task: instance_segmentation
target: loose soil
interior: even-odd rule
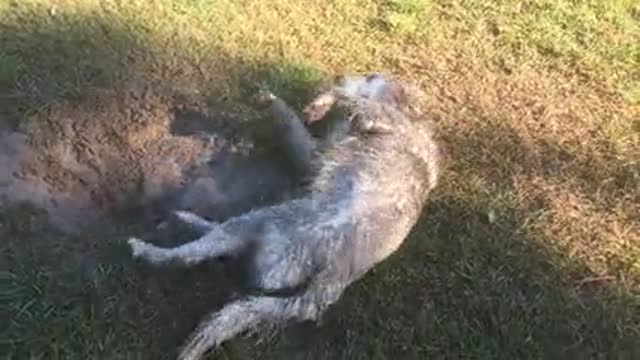
[[[219,219],[281,198],[293,182],[277,159],[259,156],[248,125],[255,115],[249,111],[244,115],[226,111],[213,111],[195,107],[141,87],[121,92],[96,91],[80,102],[59,104],[30,119],[17,129],[6,125],[0,130],[0,193],[4,203],[29,202],[47,211],[53,224],[65,231],[75,231],[107,222],[135,217],[142,221],[160,221],[171,209],[188,209]]]

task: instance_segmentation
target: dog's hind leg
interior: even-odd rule
[[[322,313],[327,307],[338,299],[344,287],[336,284],[336,286],[328,286],[318,292],[306,292],[299,296],[287,297],[275,297],[265,296],[251,297],[228,304],[219,311],[213,313],[203,320],[182,350],[178,358],[180,360],[199,360],[209,349],[218,347],[221,343],[248,330],[254,330],[261,325],[276,325],[291,320],[303,321],[308,320],[318,320]]]
[[[284,298],[252,297],[230,303],[225,306],[219,311],[212,313],[203,320],[198,326],[182,349],[177,360],[200,360],[209,349],[218,347],[221,343],[245,331],[256,327],[265,321],[265,313],[276,311],[280,308]]]
[[[149,243],[140,240],[136,238],[130,238],[128,242],[132,250],[133,257],[142,259],[154,265],[164,265],[170,263],[178,263],[182,265],[188,266],[197,264],[208,259],[234,254],[242,250],[246,244],[242,237],[235,237],[225,232],[220,228],[214,228],[204,236],[194,241],[172,248],[161,248]]]
[[[214,230],[219,225],[213,222],[207,220],[191,212],[187,211],[175,211],[174,214],[176,218],[182,222],[190,227],[197,232],[203,235],[210,231]]]

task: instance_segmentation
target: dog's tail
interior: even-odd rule
[[[251,297],[228,304],[219,311],[212,314],[200,324],[179,355],[179,360],[198,360],[210,349],[218,346],[223,342],[245,331],[270,323],[276,324],[285,322],[289,320],[315,320],[321,311],[314,297],[307,293],[303,296],[289,297],[269,297],[265,296]]]

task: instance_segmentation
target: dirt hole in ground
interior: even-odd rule
[[[21,124],[17,128],[6,125],[0,127],[0,197],[3,205],[19,202],[29,202],[47,211],[52,224],[65,231],[75,231],[107,222],[133,219],[151,223],[159,221],[171,210],[189,209],[219,221],[254,207],[282,200],[296,183],[280,156],[273,152],[268,155],[256,145],[254,122],[267,121],[248,108],[244,111],[211,110],[182,102],[175,97],[158,94],[145,87],[117,92],[96,91],[79,102],[57,104]]]

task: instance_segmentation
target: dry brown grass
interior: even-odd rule
[[[469,179],[474,179],[486,197],[497,196],[504,198],[499,205],[518,211],[525,225],[522,230],[539,233],[548,245],[567,255],[569,259],[583,263],[597,276],[611,275],[624,286],[637,285],[640,278],[638,251],[640,229],[637,224],[640,207],[640,191],[637,155],[640,151],[638,133],[632,130],[615,137],[610,129],[638,123],[638,110],[630,107],[614,94],[581,82],[578,78],[537,69],[526,69],[507,75],[481,69],[462,72],[464,76],[436,85],[444,95],[437,105],[441,123],[446,124],[445,141],[451,152],[452,171],[451,192],[468,193]],[[429,85],[437,84],[436,74]]]

